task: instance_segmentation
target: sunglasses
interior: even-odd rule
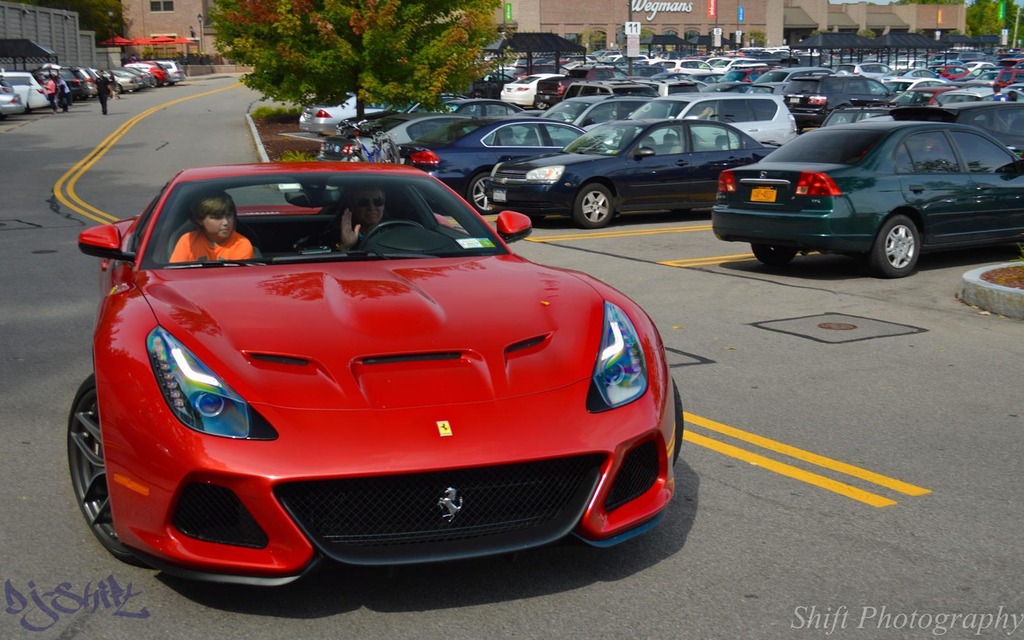
[[[377,197],[372,199],[366,198],[360,198],[356,200],[356,206],[361,207],[365,207],[369,206],[372,201],[373,206],[380,207],[384,205],[384,199],[381,197]]]

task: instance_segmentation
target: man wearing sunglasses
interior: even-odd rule
[[[350,191],[347,198],[347,206],[342,215],[340,231],[340,242],[336,245],[337,250],[346,251],[352,249],[380,222],[384,214],[385,199],[383,191],[377,187],[360,187]]]

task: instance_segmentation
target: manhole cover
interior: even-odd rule
[[[868,318],[835,313],[825,314],[753,323],[755,327],[796,336],[820,342],[835,344],[921,333],[927,330],[918,327]]]

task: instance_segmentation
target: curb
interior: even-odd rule
[[[245,115],[246,120],[248,124],[252,138],[261,162],[266,164],[270,161],[255,125],[248,111]]]
[[[988,271],[1013,266],[1021,266],[1020,261],[987,266],[972,270],[963,275],[960,294],[960,298],[964,303],[1013,319],[1024,320],[1024,290],[1000,285],[985,281],[981,279],[982,274]]]

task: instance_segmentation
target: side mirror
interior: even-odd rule
[[[496,227],[499,235],[506,243],[510,243],[524,239],[532,233],[532,222],[530,218],[522,213],[507,210],[499,213],[496,222]]]
[[[86,229],[79,234],[78,243],[80,251],[87,255],[100,258],[133,262],[136,256],[130,252],[121,251],[122,240],[120,232],[114,225],[103,225]]]
[[[656,155],[655,150],[649,147],[641,146],[636,149],[632,154],[634,158],[638,159],[643,157],[647,157]]]

